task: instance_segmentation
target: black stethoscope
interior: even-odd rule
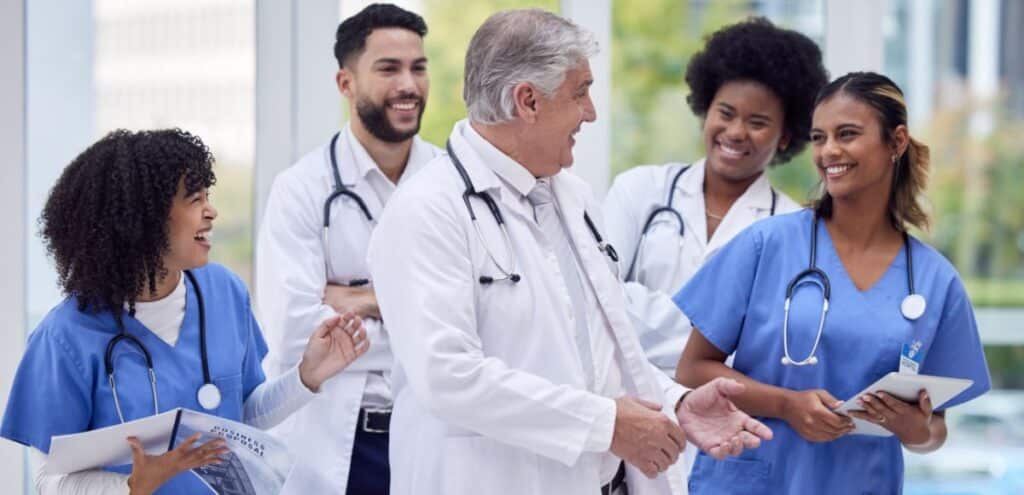
[[[340,196],[345,196],[354,201],[372,227],[376,222],[366,203],[360,195],[354,191],[342,181],[336,158],[336,144],[341,132],[337,132],[332,138],[329,145],[329,156],[333,181],[333,189],[331,193],[326,199],[323,206],[323,223],[322,240],[327,268],[330,273],[329,250],[329,234],[332,202]],[[357,286],[369,284],[367,279],[356,279],[349,282],[348,286]]]
[[[114,373],[113,352],[117,344],[123,341],[130,342],[142,351],[148,370],[154,407],[154,415],[159,413],[158,398],[154,366],[151,354],[139,339],[127,333],[121,317],[114,317],[119,329],[119,333],[108,341],[104,360],[105,368],[113,397],[116,411],[121,422],[125,422],[121,406],[119,401]],[[206,331],[205,308],[201,291],[195,277],[188,269],[184,271],[195,291],[199,316],[200,353],[203,375],[203,383],[197,391],[197,400],[201,407],[208,411],[216,409],[221,404],[221,394],[219,388],[211,382],[206,342]]]
[[[522,278],[520,274],[516,273],[514,252],[509,234],[502,214],[496,203],[487,191],[477,191],[464,167],[452,148],[450,141],[446,143],[447,151],[466,188],[462,194],[462,198],[467,209],[479,240],[488,256],[501,274],[500,276],[491,276],[483,275],[479,277],[479,283],[486,285],[499,281],[507,280],[513,283],[519,282]],[[474,196],[485,203],[503,234],[505,246],[509,261],[507,268],[500,263],[489,248],[479,227],[476,215],[470,200]],[[616,267],[619,259],[616,251],[612,245],[604,241],[588,213],[584,210],[584,219],[596,242],[599,250],[607,256],[612,261],[612,265]]]
[[[678,254],[674,259],[674,263],[669,280],[675,280],[675,276],[679,263],[678,259],[682,252],[682,244],[684,240],[685,224],[681,213],[673,207],[674,195],[679,179],[692,166],[686,165],[677,172],[671,181],[666,204],[655,209],[651,212],[644,223],[641,235],[636,247],[635,254],[624,279],[631,282],[636,267],[639,263],[648,234],[654,222],[660,214],[669,213],[678,226],[678,241],[679,245]],[[770,216],[774,216],[776,212],[777,198],[777,193],[774,188],[770,188],[771,196]]]
[[[817,232],[818,215],[814,213],[811,226],[810,257],[809,267],[796,275],[787,285],[784,307],[784,322],[783,333],[784,355],[780,360],[783,365],[803,366],[817,364],[818,360],[815,354],[820,342],[826,315],[829,305],[831,288],[828,276],[816,266]],[[808,357],[799,361],[792,359],[788,347],[788,325],[791,302],[792,297],[797,287],[808,282],[821,288],[823,297],[822,310],[815,340]],[[904,231],[903,237],[907,268],[906,272],[908,288],[908,295],[901,301],[901,313],[907,320],[914,321],[921,317],[925,311],[927,305],[925,297],[915,292],[912,259],[910,243],[908,234]]]

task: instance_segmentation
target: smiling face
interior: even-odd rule
[[[353,114],[372,136],[386,142],[400,142],[410,139],[418,133],[429,90],[429,78],[427,72],[427,60],[424,54],[422,38],[415,32],[401,28],[381,28],[375,30],[366,38],[365,49],[345,65],[337,74],[337,82],[339,89],[349,100],[354,110]]]
[[[730,182],[752,181],[764,171],[774,157],[777,150],[786,148],[789,138],[783,134],[784,114],[781,100],[768,88],[754,81],[737,80],[725,83],[717,91],[703,122],[703,139],[707,157],[706,162],[707,173],[715,175]]]
[[[894,160],[905,146],[904,142],[907,138],[906,126],[900,125],[893,132],[893,140],[887,140],[876,111],[868,105],[843,93],[839,93],[818,104],[814,111],[811,134],[812,158],[829,195],[838,200],[867,196],[876,197],[879,201],[887,202],[893,185]]]
[[[536,112],[533,116],[533,122],[526,130],[525,142],[531,143],[528,162],[528,167],[536,177],[545,177],[555,175],[563,168],[571,166],[574,160],[572,150],[575,144],[575,134],[579,132],[584,122],[592,122],[596,120],[596,111],[589,90],[593,82],[593,78],[588,61],[584,62],[566,72],[565,79],[549,99],[538,93],[535,99]]]
[[[180,181],[170,209],[168,224],[168,241],[169,247],[163,258],[164,266],[170,273],[200,267],[208,263],[213,222],[218,213],[210,202],[209,190],[204,188],[190,194],[185,188],[183,177]]]

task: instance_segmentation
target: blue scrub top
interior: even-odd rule
[[[733,367],[756,381],[793,390],[824,389],[838,399],[845,401],[890,371],[898,371],[902,345],[920,339],[924,356],[919,373],[970,379],[974,384],[942,408],[965,402],[989,390],[990,380],[972,309],[965,290],[953,266],[937,251],[911,237],[915,290],[927,299],[927,311],[916,322],[903,318],[899,304],[908,293],[906,256],[903,249],[875,285],[864,291],[858,290],[846,273],[822,220],[816,225],[818,240],[817,265],[831,280],[831,298],[815,366],[782,366],[785,289],[791,279],[809,265],[812,210],[804,210],[759,221],[744,231],[713,257],[673,299],[699,332],[722,352],[735,354]],[[689,477],[690,494],[832,493],[887,494],[901,493],[904,467],[901,446],[898,438],[849,435],[827,443],[806,442],[783,419],[759,418],[774,431],[774,439],[733,459],[717,461],[701,451]],[[792,297],[789,331],[790,356],[798,362],[808,356],[817,333],[823,294],[815,285],[803,284]]]
[[[119,423],[104,365],[107,343],[119,332],[111,312],[79,312],[75,297],[69,297],[53,308],[28,338],[27,347],[17,371],[0,432],[0,436],[48,453],[52,436],[87,431]],[[132,317],[124,316],[126,331],[140,340],[152,356],[156,376],[160,412],[181,407],[242,421],[242,405],[253,389],[266,379],[260,365],[268,349],[251,310],[248,293],[243,283],[225,267],[215,264],[192,270],[205,302],[208,359],[212,381],[221,389],[222,401],[215,411],[204,411],[198,403],[197,392],[203,381],[200,353],[198,305],[194,289],[186,277],[186,311],[178,340],[173,348]],[[114,370],[121,407],[127,421],[153,415],[154,408],[145,360],[140,350],[131,343],[121,341],[114,350]],[[186,472],[169,481],[156,493],[163,494],[209,493],[209,489],[193,474]],[[130,473],[130,465],[107,468],[113,471]]]

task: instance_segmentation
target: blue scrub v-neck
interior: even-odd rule
[[[784,303],[787,283],[809,264],[812,211],[803,210],[759,221],[737,236],[705,265],[673,299],[703,336],[725,354],[735,353],[734,368],[754,380],[792,390],[824,389],[840,400],[846,400],[888,372],[897,371],[901,345],[913,339],[922,339],[924,357],[921,373],[973,379],[976,383],[949,405],[979,396],[991,386],[972,310],[956,271],[939,253],[911,237],[910,246],[915,263],[916,290],[928,299],[928,311],[913,323],[902,316],[899,302],[908,294],[905,254],[902,249],[873,287],[861,292],[847,275],[823,223],[817,223],[818,257],[816,265],[828,275],[832,288],[830,305],[817,352],[818,365],[782,366]],[[900,493],[904,463],[898,438],[849,435],[824,444],[806,441],[782,419],[760,418],[774,431],[774,439],[733,459],[717,461],[701,452],[690,475],[690,494],[820,493],[849,488],[857,493]],[[798,361],[808,356],[817,333],[823,295],[815,285],[801,285],[791,300],[789,347],[792,358]]]

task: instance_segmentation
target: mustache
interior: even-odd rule
[[[393,98],[388,98],[384,103],[389,104],[401,101],[406,101],[413,100],[421,104],[425,101],[422,96],[415,93],[401,93]]]

